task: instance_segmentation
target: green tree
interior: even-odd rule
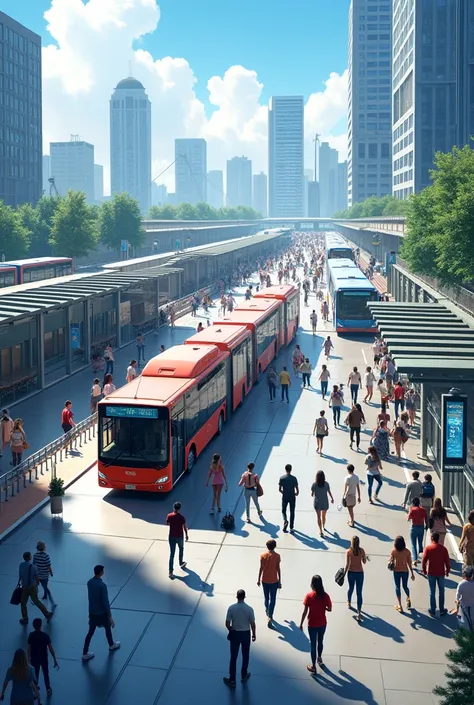
[[[131,246],[135,248],[139,247],[143,243],[145,236],[145,232],[141,225],[141,214],[138,202],[132,197],[125,193],[115,195],[113,199],[102,204],[98,220],[100,237],[100,241],[111,249],[119,251],[120,250],[122,239],[128,241]]]
[[[195,206],[189,203],[180,203],[177,207],[176,218],[179,220],[196,220],[196,210]]]
[[[405,216],[409,209],[409,201],[404,200],[400,200],[390,195],[379,197],[373,196],[359,203],[355,204],[349,208],[335,213],[334,217],[338,219],[345,219],[362,218],[386,216]]]
[[[204,202],[198,202],[195,207],[195,216],[197,220],[212,220],[216,219],[216,210],[208,204]]]
[[[163,206],[152,206],[149,212],[148,218],[152,219],[167,220],[172,220],[177,218],[177,211],[176,207],[170,204],[167,204]]]
[[[31,236],[30,255],[36,257],[52,255],[51,236],[51,231],[53,223],[53,218],[57,208],[61,200],[60,196],[45,196],[43,195],[38,202],[35,209],[38,217],[38,224],[37,229],[33,232]]]
[[[67,195],[60,200],[53,217],[53,223],[51,233],[51,242],[54,254],[58,256],[83,257],[96,248],[97,242],[97,226],[93,212],[86,202],[85,193],[69,191]]]
[[[434,219],[436,205],[434,191],[427,187],[416,197],[412,198],[411,205],[406,224],[407,234],[403,240],[400,252],[401,257],[406,260],[410,268],[418,273],[432,276],[436,276],[436,244],[437,234]]]
[[[468,630],[461,628],[454,635],[454,640],[457,648],[447,651],[447,657],[450,662],[450,670],[446,673],[447,683],[446,687],[436,687],[433,691],[435,695],[441,699],[441,705],[472,705],[474,698],[474,630]]]
[[[0,258],[4,255],[6,260],[11,260],[25,257],[28,251],[29,243],[29,231],[23,224],[19,212],[6,205],[0,200]]]

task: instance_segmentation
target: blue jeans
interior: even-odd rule
[[[334,424],[338,425],[340,424],[341,406],[333,406],[332,408]]]
[[[395,418],[398,418],[400,409],[402,410],[400,411],[404,411],[405,407],[405,402],[403,399],[401,400],[394,399],[394,404]]]
[[[276,395],[276,385],[272,383],[269,383],[268,386],[270,398],[270,401],[274,400]]]
[[[145,345],[137,345],[137,353],[138,361],[139,363],[142,358],[144,362],[145,361],[144,352]]]
[[[348,602],[351,602],[353,591],[355,586],[357,598],[357,610],[360,611],[362,607],[363,601],[362,596],[362,592],[364,580],[364,574],[362,571],[358,572],[354,571],[348,571],[347,575],[348,579],[348,587],[347,598]]]
[[[423,552],[424,526],[412,526],[410,534],[412,549],[412,557],[414,561],[418,559],[418,555]]]
[[[438,586],[439,596],[439,609],[441,613],[445,608],[445,576],[434,576],[428,575],[428,579],[430,595],[430,611],[435,613],[436,609],[436,585]]]
[[[182,537],[180,538],[169,537],[170,552],[169,563],[169,572],[173,572],[175,552],[177,546],[179,551],[179,564],[182,565],[184,558],[183,559],[184,551],[184,541]]]
[[[264,595],[264,604],[266,613],[268,617],[273,618],[274,608],[275,610],[276,598],[279,584],[278,582],[272,583],[268,583],[262,582],[262,584]]]
[[[324,636],[326,629],[326,625],[320,627],[308,627],[308,631],[310,639],[311,647],[311,660],[314,667],[316,666],[316,656],[321,657],[323,652],[323,644]]]
[[[310,378],[311,374],[309,373],[302,373],[302,377],[303,387],[307,386],[306,385],[310,386]]]
[[[408,571],[394,571],[393,575],[394,577],[395,591],[397,598],[401,598],[401,583],[406,596],[409,597],[410,593],[408,586],[408,579],[409,575]]]
[[[374,481],[378,482],[378,486],[376,490],[376,494],[378,494],[379,493],[383,483],[382,479],[380,474],[376,475],[367,474],[368,486],[368,493],[369,499],[371,499],[372,493],[372,489]]]
[[[281,384],[281,401],[284,401],[285,395],[287,401],[289,400],[288,393],[289,384]]]
[[[356,404],[357,403],[359,387],[359,384],[351,384],[350,386],[351,398],[354,404]]]
[[[113,374],[114,368],[114,361],[110,360],[106,360],[106,365],[105,374]]]
[[[49,599],[53,605],[54,601],[52,595],[48,586],[49,578],[44,578],[46,579],[40,579],[40,583],[43,588],[44,592],[43,595],[44,595],[43,599]]]
[[[321,392],[323,397],[325,397],[327,395],[328,387],[328,382],[326,381],[321,381]]]

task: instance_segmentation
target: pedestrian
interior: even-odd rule
[[[203,323],[200,321],[198,324],[196,331],[198,333],[203,331],[204,330]]]
[[[225,625],[228,631],[227,639],[230,643],[230,654],[229,677],[224,677],[223,680],[226,685],[231,688],[236,688],[236,672],[237,660],[240,648],[242,652],[241,681],[245,682],[249,679],[251,674],[248,670],[250,651],[250,644],[256,640],[256,631],[255,616],[253,608],[245,602],[246,595],[245,590],[239,589],[236,594],[237,602],[229,606],[227,612]]]
[[[299,494],[299,488],[297,478],[292,475],[292,464],[285,464],[285,475],[281,476],[279,482],[279,491],[282,496],[282,505],[283,531],[286,532],[288,527],[287,510],[289,506],[290,520],[289,518],[290,533],[293,533],[294,529],[295,508],[296,498]]]
[[[145,346],[144,339],[142,333],[139,333],[136,338],[137,355],[138,359],[138,365],[140,365],[140,360],[143,360],[143,363],[145,363],[145,358],[144,354]]]
[[[393,390],[393,395],[395,411],[394,412],[396,421],[398,419],[400,410],[404,412],[405,406],[405,390],[400,380],[396,384]]]
[[[406,484],[404,499],[402,505],[404,507],[412,505],[414,498],[420,498],[422,493],[423,485],[419,479],[420,473],[416,470],[412,472],[412,480]]]
[[[48,650],[53,658],[53,665],[55,669],[59,669],[59,667],[50,636],[42,631],[42,620],[39,618],[35,618],[32,623],[34,631],[29,634],[28,641],[28,659],[35,672],[36,683],[39,691],[39,678],[40,670],[42,670],[47,695],[51,696],[52,692],[49,673]]]
[[[36,566],[32,564],[32,554],[28,551],[23,553],[23,561],[19,567],[19,584],[22,588],[21,597],[21,615],[20,624],[24,625],[28,624],[28,616],[27,605],[29,598],[38,607],[45,617],[48,622],[52,619],[53,613],[47,610],[43,603],[39,600],[38,595],[37,586],[39,581],[38,576],[38,570]]]
[[[370,403],[372,399],[373,394],[373,390],[375,379],[375,375],[373,374],[371,366],[367,366],[365,373],[365,379],[366,395],[364,398],[364,403]]]
[[[331,351],[332,350],[334,349],[334,346],[329,335],[328,335],[323,344],[323,347],[324,353],[327,359],[329,359]]]
[[[324,321],[328,322],[329,316],[329,306],[327,300],[324,300],[321,307],[323,319]]]
[[[225,316],[227,307],[227,299],[224,293],[222,293],[222,295],[220,299],[220,308],[223,316]]]
[[[363,599],[362,595],[364,579],[364,571],[363,567],[366,563],[367,558],[364,549],[360,547],[360,540],[358,536],[352,536],[350,548],[346,552],[345,576],[347,574],[348,581],[347,604],[348,608],[351,609],[351,603],[353,592],[355,586],[356,591],[357,605],[357,621],[360,622],[362,618],[361,612],[363,603]]]
[[[351,410],[348,414],[345,420],[345,424],[350,428],[350,448],[353,449],[354,434],[356,439],[357,452],[360,447],[361,425],[366,421],[360,405],[355,402],[354,403]]]
[[[434,617],[436,613],[436,586],[438,587],[439,605],[439,611],[440,617],[446,615],[448,611],[445,607],[445,578],[449,577],[450,569],[450,561],[449,554],[445,546],[440,543],[440,533],[434,532],[431,537],[432,542],[424,548],[422,562],[422,570],[424,575],[428,577],[430,596],[430,605],[429,614]]]
[[[160,346],[160,354],[164,352],[165,352],[165,347],[162,343]]]
[[[338,385],[333,385],[333,390],[330,395],[329,403],[329,407],[332,408],[334,425],[336,428],[340,423],[340,419],[341,409],[344,403],[344,398],[341,390]]]
[[[309,389],[311,387],[310,380],[312,371],[312,367],[310,363],[309,358],[305,358],[303,363],[300,365],[299,369],[302,373],[302,377],[303,389],[307,385]]]
[[[433,507],[430,512],[428,524],[431,532],[431,538],[435,532],[439,534],[439,541],[440,545],[444,545],[446,533],[447,533],[447,527],[451,525],[446,509],[443,506],[440,498],[435,498]]]
[[[401,461],[401,454],[405,444],[408,439],[408,435],[404,427],[403,422],[399,419],[389,435],[393,438],[395,447],[395,453],[397,457],[397,460]]]
[[[298,371],[301,365],[304,361],[304,356],[301,350],[299,345],[297,344],[292,354],[293,371],[296,376],[298,376]]]
[[[169,319],[171,328],[174,329],[175,327],[176,313],[173,305],[169,305]]]
[[[386,428],[389,429],[389,424],[391,419],[390,415],[387,410],[387,407],[383,404],[378,415],[377,416],[377,425],[382,421],[384,421],[385,425]]]
[[[312,328],[312,332],[313,336],[316,335],[317,326],[318,318],[317,314],[315,310],[314,309],[310,315],[310,321]]]
[[[212,480],[211,484],[213,492],[212,506],[209,514],[214,515],[214,508],[216,505],[219,514],[221,511],[221,502],[220,500],[223,486],[225,486],[225,491],[228,492],[228,485],[224,467],[221,460],[221,456],[216,453],[213,456],[206,484],[206,488],[208,485],[210,480]]]
[[[471,510],[468,515],[466,524],[463,526],[461,538],[459,546],[459,550],[463,555],[463,561],[465,566],[474,566],[474,510]]]
[[[91,389],[90,396],[90,406],[91,414],[94,414],[97,410],[97,404],[103,397],[102,389],[101,388],[99,379],[95,378]]]
[[[420,500],[421,506],[422,506],[429,512],[433,506],[435,495],[435,488],[433,483],[431,474],[424,474],[424,480],[422,484],[422,488]]]
[[[137,368],[137,361],[134,359],[132,359],[126,371],[126,382],[129,383],[133,381],[138,375]]]
[[[12,687],[10,699],[10,705],[34,705],[35,700],[38,700],[38,704],[40,705],[40,698],[33,667],[28,662],[27,654],[24,649],[20,648],[15,651],[12,663],[6,673],[0,697],[0,701],[4,700],[6,688],[11,681]]]
[[[405,407],[409,417],[409,421],[411,426],[413,427],[415,423],[416,409],[417,396],[415,391],[413,388],[409,388],[405,395]]]
[[[259,476],[254,472],[255,464],[253,463],[248,463],[246,471],[242,475],[238,485],[244,487],[244,499],[245,497],[247,523],[250,523],[250,501],[252,498],[258,513],[259,518],[263,513],[260,507],[257,492],[257,487],[259,484]]]
[[[380,394],[381,402],[381,408],[387,407],[390,398],[390,394],[384,381],[381,377],[377,384],[377,388]]]
[[[457,587],[454,613],[458,616],[463,627],[470,631],[474,631],[474,567],[464,565],[462,574],[463,580],[459,583]]]
[[[316,452],[322,455],[323,445],[324,439],[328,434],[328,424],[327,420],[325,416],[325,410],[320,410],[320,416],[316,418],[315,423],[312,434],[316,436],[317,446],[317,450]]]
[[[76,425],[74,419],[74,414],[72,410],[72,401],[66,399],[64,407],[62,411],[61,420],[61,424],[64,434],[66,434]]]
[[[291,384],[291,379],[286,367],[284,366],[282,371],[280,373],[279,378],[281,389],[281,402],[283,402],[286,395],[286,402],[289,403],[289,397],[288,395],[289,387]]]
[[[268,621],[268,627],[271,628],[272,624],[278,589],[281,589],[281,557],[275,550],[277,545],[275,539],[270,539],[266,542],[267,552],[260,555],[260,565],[257,582],[258,588],[262,584],[264,595],[264,601],[265,611]]]
[[[107,373],[113,374],[114,368],[115,358],[114,360],[113,350],[109,343],[107,344],[104,351],[104,359],[106,363],[105,375],[109,374]]]
[[[0,457],[4,456],[3,455],[3,451],[4,447],[10,443],[10,435],[13,428],[13,421],[9,414],[8,410],[4,408],[1,413],[0,422]]]
[[[356,404],[358,399],[359,388],[361,387],[362,383],[361,375],[356,366],[354,366],[348,377],[348,385],[350,388],[351,398],[353,403]]]
[[[278,383],[278,377],[273,367],[269,366],[267,373],[267,381],[270,399],[271,404],[275,401],[276,393],[276,387]]]
[[[46,544],[42,541],[38,541],[36,547],[37,551],[33,557],[33,564],[37,569],[37,575],[39,582],[43,589],[43,594],[41,599],[44,600],[49,599],[50,602],[53,608],[57,606],[54,601],[48,584],[50,577],[53,577],[53,573],[50,555],[46,551]]]
[[[316,663],[323,665],[322,655],[327,622],[326,612],[332,612],[332,604],[330,596],[325,592],[322,579],[319,575],[314,575],[311,581],[311,592],[307,593],[303,601],[304,609],[300,622],[300,630],[303,631],[304,618],[308,617],[308,630],[311,648],[311,664],[307,666],[307,670],[313,675],[317,673]]]
[[[10,447],[12,455],[12,465],[17,466],[21,464],[23,452],[28,446],[26,435],[23,428],[23,423],[21,418],[18,418],[14,421],[12,430],[10,434]]]
[[[411,609],[410,591],[408,585],[409,571],[411,574],[411,580],[415,579],[410,551],[406,548],[405,539],[401,536],[397,536],[394,542],[394,547],[391,552],[388,566],[393,572],[396,596],[398,603],[395,607],[398,612],[403,612],[401,600],[401,584],[406,596],[406,605],[407,609]]]
[[[389,432],[387,429],[384,421],[380,421],[378,427],[374,431],[371,440],[372,445],[374,445],[380,458],[384,460],[388,460],[390,455],[389,438]]]
[[[94,576],[87,582],[88,598],[89,624],[89,629],[84,642],[82,657],[82,661],[85,662],[94,658],[95,654],[89,651],[90,644],[93,636],[97,628],[104,628],[106,637],[109,647],[109,651],[114,651],[120,648],[120,642],[113,639],[112,630],[116,625],[112,617],[108,594],[107,586],[103,580],[104,570],[104,566],[99,564],[94,567]]]
[[[415,496],[412,500],[412,505],[409,510],[407,517],[407,521],[411,521],[411,527],[410,536],[412,548],[412,555],[413,565],[417,566],[419,562],[418,558],[419,554],[423,552],[424,532],[427,525],[427,514],[425,508],[420,505],[420,498]]]
[[[113,383],[113,378],[111,373],[105,375],[104,380],[104,385],[103,390],[104,396],[108,396],[114,392],[115,390],[116,392],[116,387]]]
[[[369,445],[367,454],[365,460],[365,464],[367,467],[368,495],[369,499],[369,503],[373,504],[372,495],[372,489],[374,482],[377,482],[378,486],[374,495],[374,499],[377,500],[381,488],[383,483],[381,472],[382,468],[381,460],[376,448],[374,445]]]
[[[321,392],[323,400],[325,400],[327,394],[328,386],[328,381],[330,378],[330,373],[327,368],[326,364],[323,364],[318,379],[321,385]]]
[[[169,544],[170,548],[169,565],[169,577],[174,578],[174,559],[176,548],[178,546],[180,568],[183,569],[187,566],[184,560],[184,538],[188,542],[188,529],[185,518],[180,512],[182,506],[180,502],[175,502],[173,506],[173,512],[169,513],[166,518],[166,523],[169,527]]]
[[[354,519],[354,508],[356,504],[361,502],[360,485],[359,477],[355,473],[355,469],[353,464],[348,464],[346,468],[348,473],[345,479],[343,494],[343,504],[348,510],[350,518],[347,524],[351,527],[354,527],[355,520]]]
[[[317,472],[315,480],[311,487],[311,495],[313,498],[313,505],[316,512],[320,537],[324,537],[325,526],[326,522],[326,515],[329,508],[329,501],[328,496],[331,500],[331,503],[334,503],[334,499],[330,489],[330,485],[326,480],[324,472],[321,470]]]

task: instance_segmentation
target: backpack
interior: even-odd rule
[[[229,531],[233,530],[235,525],[235,521],[234,517],[231,513],[227,511],[222,518],[221,523],[221,528],[225,530],[225,531]]]
[[[433,498],[435,495],[435,489],[433,483],[429,482],[424,482],[422,488],[422,497],[425,498]]]

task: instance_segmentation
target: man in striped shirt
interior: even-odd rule
[[[53,575],[50,556],[46,551],[46,544],[40,540],[37,544],[37,551],[34,555],[33,560],[33,565],[36,565],[38,578],[43,588],[44,593],[41,599],[49,599],[53,608],[56,607],[51,593],[48,586],[49,577]]]

